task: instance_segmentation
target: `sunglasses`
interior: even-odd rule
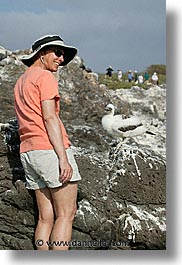
[[[53,51],[57,57],[59,57],[63,56],[64,58],[64,52],[58,49],[54,49]]]

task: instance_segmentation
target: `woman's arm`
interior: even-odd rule
[[[43,116],[44,121],[51,144],[52,144],[55,151],[56,152],[60,162],[60,178],[63,183],[64,183],[70,180],[72,176],[72,168],[68,161],[68,160],[64,146],[63,141],[62,131],[61,130],[59,118],[55,111],[56,109],[55,99],[50,99],[52,100],[45,100],[41,102],[42,106],[42,110]]]

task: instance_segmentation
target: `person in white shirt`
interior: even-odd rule
[[[156,72],[154,72],[154,74],[152,76],[152,82],[154,85],[158,85],[158,77]]]
[[[122,70],[119,69],[117,72],[118,76],[118,80],[122,81]]]
[[[143,84],[144,80],[143,76],[142,75],[141,73],[138,77],[138,82],[139,84]]]

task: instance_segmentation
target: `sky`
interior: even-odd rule
[[[86,66],[90,68],[95,72],[103,73],[110,64],[115,71],[119,69],[126,71],[130,69],[134,70],[143,71],[152,64],[166,64],[166,0],[33,0],[29,1],[21,0],[0,0],[0,45],[12,51],[21,49],[21,50],[30,48],[35,40],[44,35],[51,34],[57,34],[61,36],[66,44],[74,46],[78,48],[78,54],[84,61]]]

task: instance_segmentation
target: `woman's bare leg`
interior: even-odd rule
[[[54,221],[54,212],[52,203],[52,199],[50,191],[48,188],[45,188],[41,189],[35,190],[35,193],[38,207],[39,213],[39,218],[35,233],[35,243],[38,251],[39,250],[48,250],[49,248],[48,244],[45,242],[48,242],[50,239],[50,235],[53,227]]]
[[[67,246],[60,245],[60,246],[53,243],[54,241],[56,242],[60,242],[62,241],[68,244],[71,239],[72,231],[72,225],[74,217],[76,212],[76,208],[77,190],[78,186],[77,182],[70,183],[69,181],[69,183],[60,188],[50,189],[53,201],[56,219],[54,225],[51,235],[52,249],[55,250],[68,250],[69,247]]]

